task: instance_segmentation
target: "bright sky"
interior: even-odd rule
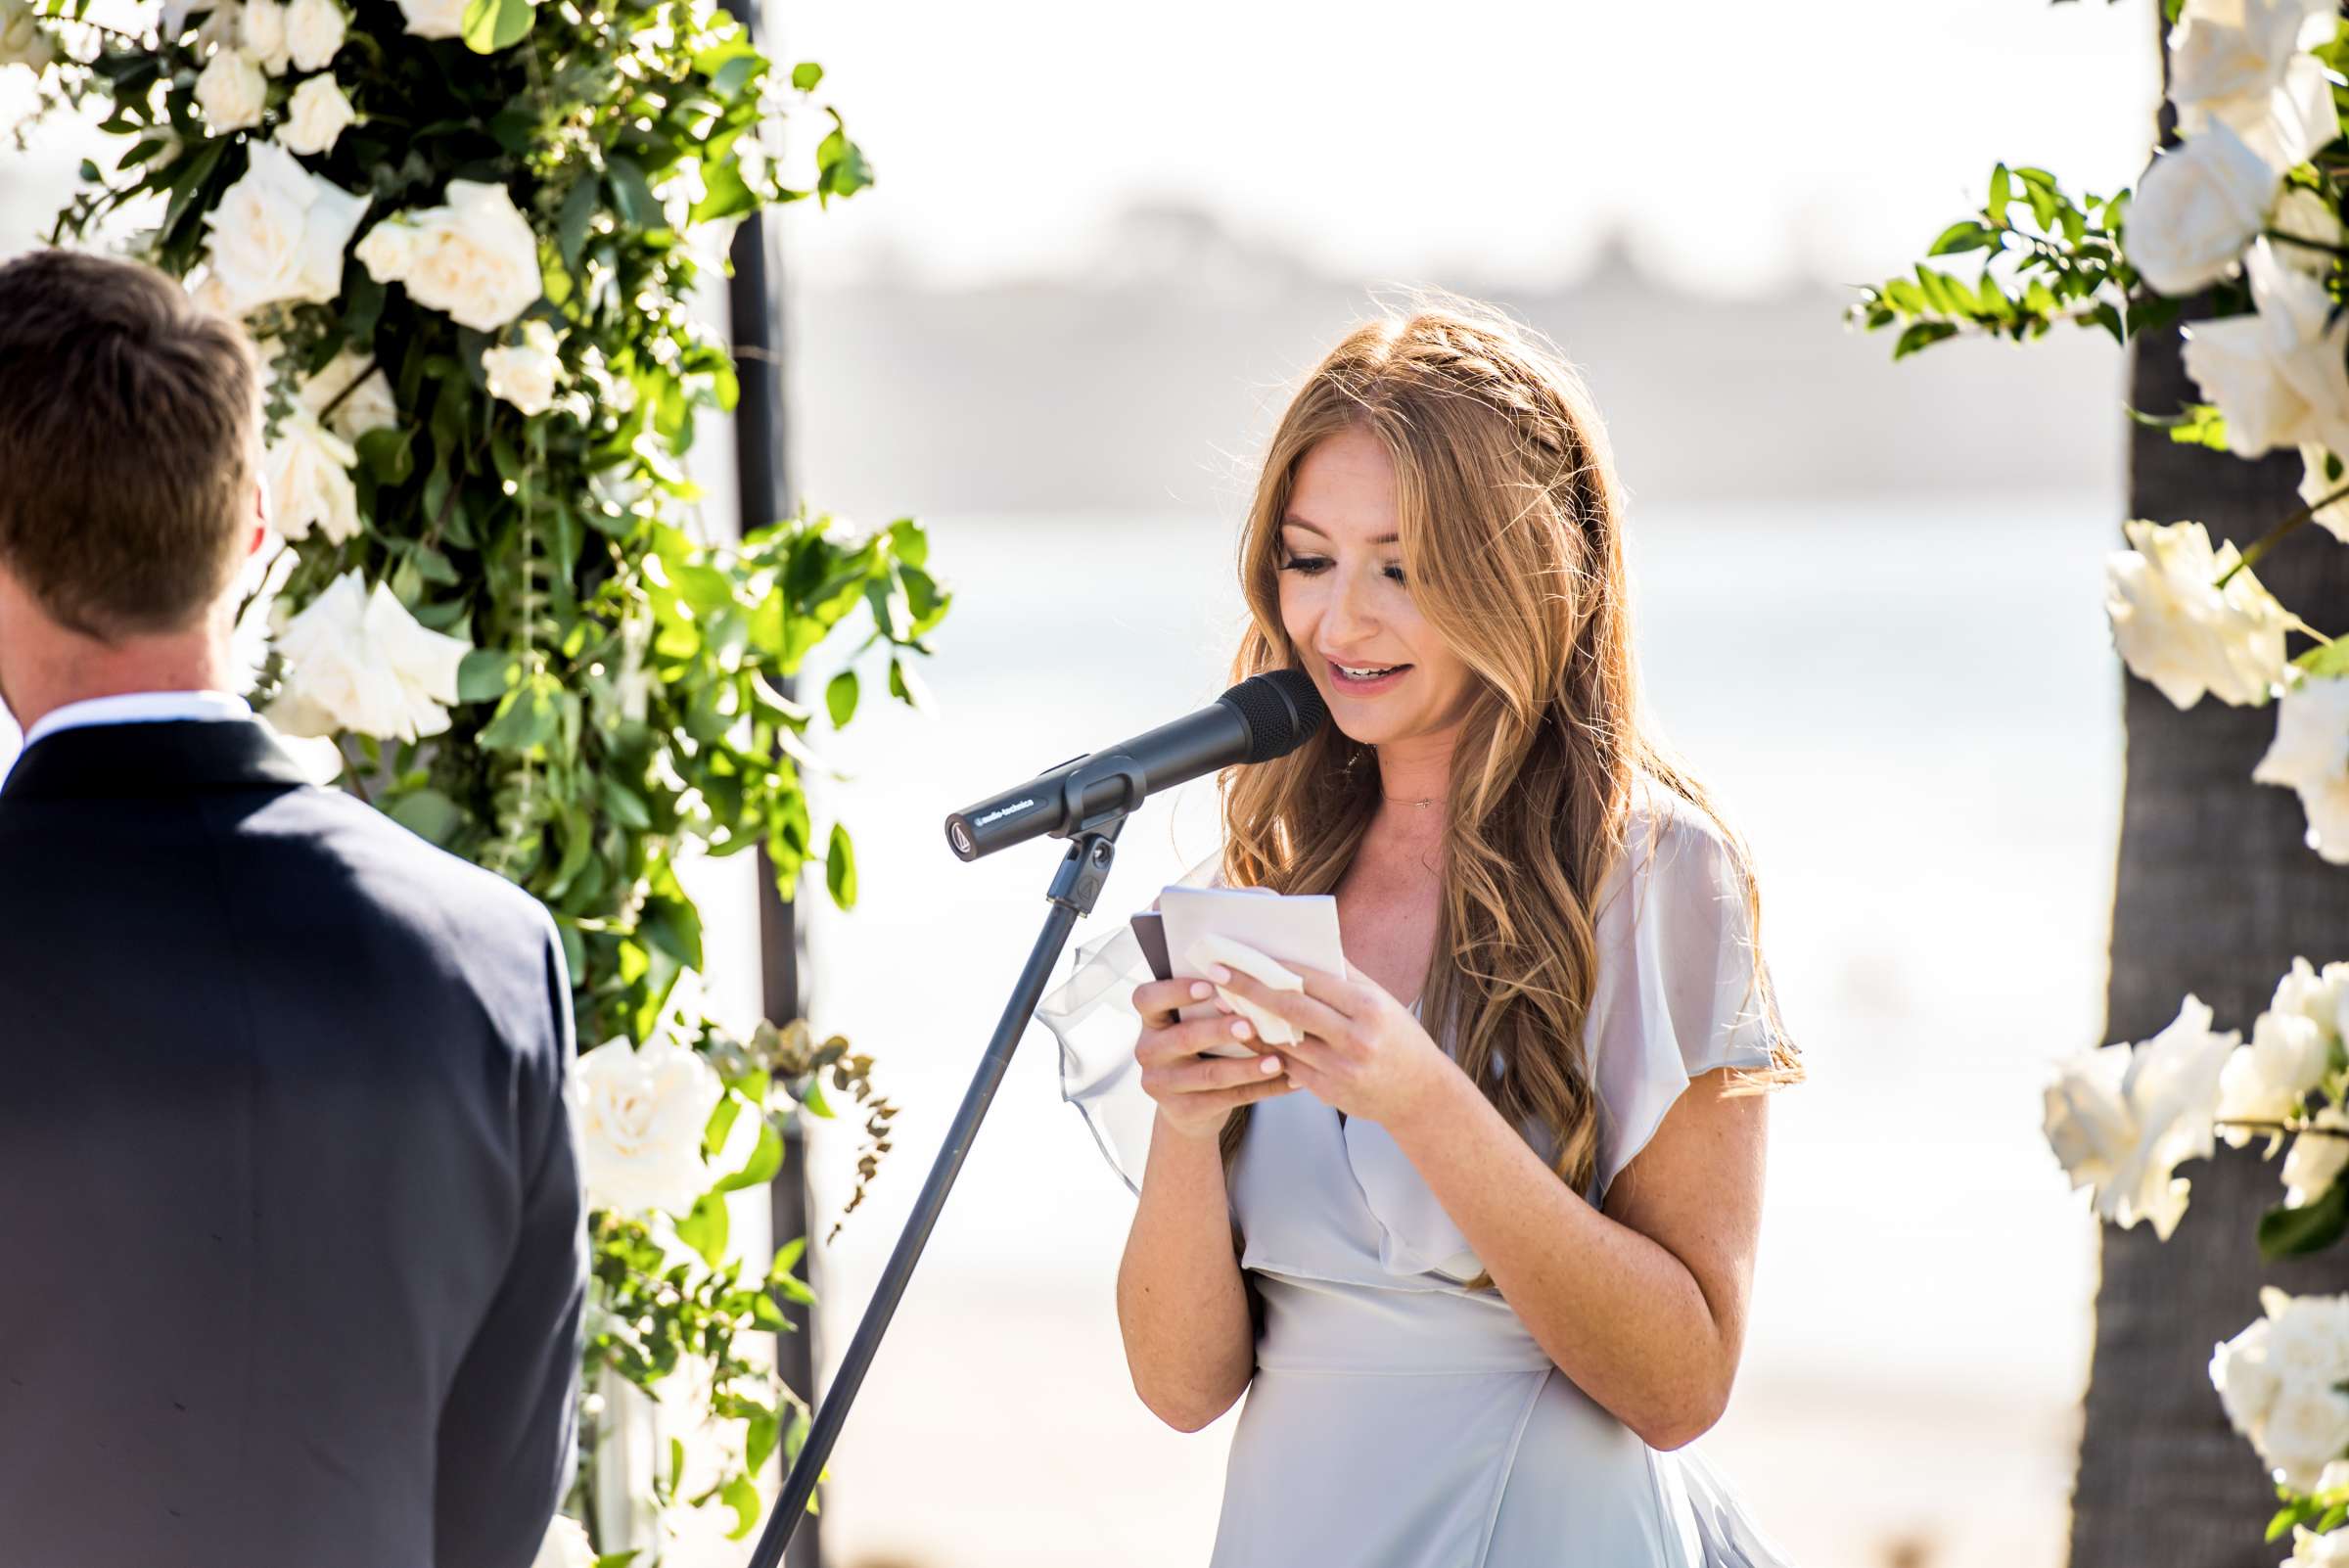
[[[833,211],[791,214],[793,254],[811,277],[836,276],[885,246],[919,275],[954,282],[1080,267],[1106,217],[1135,194],[1198,201],[1247,233],[1295,246],[1336,270],[1378,276],[1428,273],[1473,259],[1480,278],[1530,284],[1570,272],[1611,220],[1630,225],[1642,262],[1691,285],[1735,294],[1806,268],[1842,282],[1903,268],[1948,221],[1979,203],[1993,160],[2043,165],[2100,194],[2134,181],[2147,156],[2158,79],[2149,0],[1994,0],[1635,3],[1631,0],[1457,0],[1441,7],[1367,0],[1340,9],[1265,0],[1197,0],[1149,8],[1051,0],[996,8],[925,0],[919,4],[776,5],[782,54],[826,66],[824,88],[873,161],[882,183]]]

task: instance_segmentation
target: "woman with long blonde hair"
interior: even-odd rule
[[[1348,970],[1282,992],[1233,971],[1151,981],[1128,932],[1082,949],[1077,974],[1037,1012],[1063,1041],[1064,1085],[1140,1198],[1118,1279],[1119,1316],[1135,1390],[1162,1420],[1196,1431],[1247,1395],[1230,1450],[1214,1568],[1491,1568],[1770,1565],[1783,1560],[1689,1444],[1722,1416],[1739,1361],[1762,1207],[1766,1088],[1802,1078],[1757,944],[1760,904],[1743,843],[1644,725],[1633,655],[1619,488],[1601,424],[1580,376],[1552,346],[1493,309],[1449,299],[1359,324],[1306,378],[1272,435],[1240,542],[1239,572],[1250,620],[1232,673],[1302,669],[1326,698],[1333,720],[1299,751],[1222,777],[1223,847],[1186,880],[1335,897]],[[1300,1039],[1267,1046],[1239,1010],[1189,1008],[1221,988],[1292,1024]],[[1130,981],[1140,1038],[1117,1026]]]

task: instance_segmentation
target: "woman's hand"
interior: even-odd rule
[[[1304,992],[1275,990],[1220,964],[1206,967],[1209,978],[1253,1004],[1291,1023],[1304,1038],[1296,1043],[1270,1046],[1287,1061],[1286,1077],[1346,1115],[1379,1123],[1389,1128],[1431,1101],[1445,1075],[1459,1071],[1413,1015],[1374,981],[1349,963],[1344,978],[1301,965],[1287,965],[1304,980]]]
[[[1182,1137],[1216,1139],[1233,1108],[1290,1091],[1299,1086],[1282,1075],[1283,1058],[1270,1054],[1231,1057],[1202,1054],[1206,1047],[1253,1038],[1254,1029],[1247,1021],[1220,1011],[1184,1022],[1175,1016],[1182,1004],[1214,995],[1214,988],[1202,981],[1179,979],[1147,982],[1135,989],[1130,999],[1145,1023],[1135,1049],[1143,1089],[1158,1103],[1160,1120]]]

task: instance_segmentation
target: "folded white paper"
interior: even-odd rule
[[[1160,908],[1170,960],[1178,977],[1203,978],[1207,962],[1221,962],[1282,989],[1303,989],[1291,965],[1342,975],[1347,970],[1332,895],[1281,896],[1265,890],[1173,885],[1161,893]],[[1240,998],[1220,987],[1220,999],[1251,1020],[1265,1038],[1206,1048],[1213,1054],[1235,1056],[1255,1055],[1264,1043],[1289,1043],[1296,1038],[1291,1027],[1277,1017],[1241,1004]],[[1236,963],[1205,938],[1234,945],[1247,955]],[[1210,1001],[1188,1003],[1181,1015],[1194,1018],[1214,1008]],[[1254,962],[1269,966],[1265,970],[1249,967]]]
[[[1184,972],[1203,974],[1212,963],[1248,975],[1272,990],[1303,992],[1303,981],[1299,975],[1233,938],[1211,932],[1196,938],[1185,953]],[[1271,1045],[1294,1043],[1301,1037],[1290,1021],[1222,986],[1216,987],[1217,996],[1252,1023],[1262,1043]]]

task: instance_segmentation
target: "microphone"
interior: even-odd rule
[[[1146,796],[1232,764],[1261,762],[1288,754],[1315,734],[1328,718],[1327,708],[1309,674],[1286,669],[1254,675],[1228,689],[1213,705],[1099,752],[1073,759],[1023,784],[948,815],[944,825],[951,850],[965,862],[1039,836],[1069,837],[1138,807]]]

